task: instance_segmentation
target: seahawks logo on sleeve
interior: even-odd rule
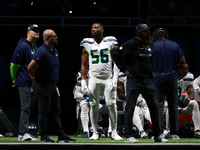
[[[81,72],[80,70],[77,74],[76,78],[77,82],[81,83]],[[87,74],[86,81],[88,79],[88,75]]]

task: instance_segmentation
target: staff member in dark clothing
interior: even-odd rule
[[[50,115],[52,123],[55,129],[56,134],[58,137],[58,141],[56,141],[60,143],[67,142],[75,142],[76,140],[69,138],[64,132],[61,125],[60,116],[60,96],[58,88],[56,85],[59,79],[59,69],[60,65],[57,48],[55,50],[54,46],[58,44],[58,38],[56,34],[53,30],[49,29],[48,29],[43,32],[43,38],[44,42],[42,46],[38,49],[28,67],[28,71],[31,77],[35,78],[34,79],[32,87],[35,94],[38,98],[38,121],[39,129],[41,137],[41,142],[55,142],[49,138],[46,131],[47,122],[47,118],[49,114]]]
[[[27,37],[25,38],[21,38],[18,42],[13,54],[11,62],[10,69],[11,76],[13,83],[12,87],[17,87],[19,92],[21,108],[19,123],[19,128],[18,141],[32,141],[37,139],[31,137],[28,130],[29,122],[29,118],[32,111],[34,107],[35,102],[35,98],[33,97],[33,93],[31,89],[32,81],[32,80],[29,75],[27,69],[28,65],[32,59],[34,54],[37,49],[36,42],[40,35],[39,30],[39,26],[36,24],[32,24],[28,26],[27,31]]]
[[[162,128],[164,128],[163,110],[165,97],[166,96],[168,103],[169,112],[170,130],[170,134],[169,138],[172,139],[179,139],[178,132],[179,115],[178,110],[178,86],[177,77],[178,79],[177,64],[180,63],[185,64],[185,58],[183,53],[180,47],[176,42],[169,40],[168,33],[166,29],[162,28],[158,28],[154,30],[153,34],[154,42],[155,60],[156,68],[157,68],[154,80],[155,87],[156,91],[159,110],[161,125]]]
[[[154,56],[153,43],[149,40],[150,34],[149,27],[145,24],[138,24],[136,27],[136,32],[137,36],[134,37],[120,46],[112,52],[112,57],[118,67],[127,77],[127,94],[125,112],[124,120],[125,130],[125,142],[138,142],[133,138],[132,122],[133,114],[138,96],[141,93],[146,101],[149,108],[153,127],[154,138],[154,142],[168,142],[168,140],[164,139],[162,135],[161,127],[159,124],[159,118],[158,107],[156,98],[155,89],[152,79],[155,72]]]

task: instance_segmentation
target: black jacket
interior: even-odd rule
[[[156,71],[155,67],[154,52],[154,47],[153,42],[149,40],[146,44],[142,43],[138,38],[139,37],[134,37],[131,39],[124,43],[116,49],[112,51],[112,57],[114,61],[120,70],[120,71],[124,72],[127,70],[137,79],[141,79],[148,78],[148,77],[152,78],[152,73]]]

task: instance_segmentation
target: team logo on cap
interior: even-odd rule
[[[141,29],[144,29],[148,27],[146,24],[142,24],[141,27]]]
[[[29,25],[27,30],[29,30],[27,31],[31,30],[35,28],[39,28],[40,27],[36,24],[31,24],[33,25]]]
[[[39,26],[35,24],[32,26],[36,28]]]

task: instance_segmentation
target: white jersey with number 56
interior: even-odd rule
[[[112,36],[107,36],[106,38],[105,36],[101,42],[102,43],[98,43],[92,38],[84,38],[81,43],[80,46],[83,46],[86,50],[89,56],[89,74],[99,78],[104,77],[104,78],[110,76],[112,72],[112,64],[111,51],[115,44],[116,46],[118,43],[116,38]]]

